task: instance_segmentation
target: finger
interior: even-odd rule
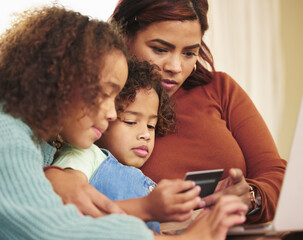
[[[241,214],[232,214],[223,219],[222,225],[227,228],[229,228],[235,225],[241,224],[245,222],[246,220],[246,219],[245,215]]]
[[[83,214],[77,207],[77,211],[79,215],[83,216]]]
[[[180,213],[187,212],[199,207],[200,202],[201,198],[199,196],[200,190],[200,186],[195,186],[195,187],[185,192],[181,193],[171,194],[171,198],[168,212],[171,213]]]
[[[178,179],[170,181],[170,191],[173,192],[178,193],[188,191],[193,188],[195,187],[195,182],[190,180],[185,180]]]
[[[223,219],[225,218],[229,215],[231,214],[244,215],[247,211],[248,207],[243,203],[241,202],[240,198],[232,195],[227,195],[229,196],[223,196],[223,197],[219,199],[218,203],[216,204],[213,211],[213,215],[216,216],[216,221],[222,221],[219,219]]]
[[[230,176],[232,179],[234,184],[238,183],[239,182],[244,178],[242,170],[237,168],[231,168],[229,171]]]
[[[101,217],[106,215],[106,212],[104,212],[99,209],[91,202],[86,202],[86,204],[79,204],[78,207],[82,214],[84,215],[88,215],[94,218]]]
[[[230,214],[244,215],[246,212],[248,208],[246,204],[245,204],[239,200],[240,201],[234,202],[230,202],[226,204],[225,203],[224,209],[225,207],[225,214],[229,215]]]
[[[72,202],[71,200],[63,202],[66,204],[73,204],[77,207],[79,212],[84,215],[89,215],[93,217],[100,217],[105,215],[105,212],[101,211],[94,205],[92,197],[90,196],[91,194],[91,188],[97,192],[97,196],[96,194],[97,197],[100,193],[92,187],[88,187],[87,189],[86,187],[82,193],[83,194],[74,195],[72,199]]]
[[[213,206],[217,202],[220,197],[224,195],[224,191],[218,191],[220,192],[216,192],[206,197],[202,198],[201,199],[200,204],[199,202],[199,207],[203,208],[205,207],[209,207]]]
[[[224,187],[224,188],[206,197],[201,199],[200,207],[210,207],[214,205],[218,200],[220,198],[225,195],[233,195],[240,196],[244,198],[245,200],[245,196],[243,197],[243,195],[248,192],[248,185],[245,180],[244,177],[242,183],[241,180],[238,184],[234,183],[232,185]],[[223,183],[222,184],[229,181],[229,179],[225,179]],[[242,175],[243,176],[241,172],[240,175]]]
[[[217,192],[225,188],[226,183],[226,179],[222,180],[220,180],[217,185],[214,192]]]
[[[93,199],[93,202],[97,209],[98,209],[104,214],[114,214],[112,213],[121,214],[125,214],[125,212],[115,203],[109,199],[104,195],[100,193],[100,196],[96,198]]]
[[[181,202],[177,204],[172,205],[171,212],[176,213],[183,213],[191,211],[194,209],[198,208],[199,206],[200,201],[200,197],[196,197],[191,200],[185,202]]]
[[[223,180],[219,181],[219,182],[215,190],[215,192],[217,192],[225,189],[229,186],[233,184],[232,182],[232,178],[229,176]]]
[[[188,201],[190,201],[197,198],[198,197],[201,190],[201,187],[197,185],[190,189],[184,192],[183,192],[176,194],[176,202],[179,203],[184,203]],[[200,200],[200,197],[197,199]]]
[[[196,218],[197,220],[204,217],[205,216],[210,212],[210,209],[206,208],[205,208],[201,210],[199,214],[198,214]]]
[[[214,214],[217,218],[216,219],[217,222],[223,224],[222,226],[225,227],[230,227],[235,224],[239,224],[243,223],[246,219],[245,215],[247,211],[247,206],[241,202],[239,198],[235,199],[236,198],[226,198],[224,202],[224,200],[217,204],[219,205]]]
[[[182,213],[178,213],[170,215],[168,219],[166,220],[169,221],[173,221],[182,222],[187,220],[191,218],[192,214],[192,211],[188,211],[190,212]]]

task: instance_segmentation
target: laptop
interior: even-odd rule
[[[284,177],[276,211],[273,221],[269,223],[261,224],[238,225],[230,228],[228,234],[229,236],[236,235],[246,235],[255,234],[274,235],[280,232],[291,231],[303,231],[303,98],[302,98],[295,132],[293,140],[290,154],[286,170]]]

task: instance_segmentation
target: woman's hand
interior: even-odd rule
[[[219,182],[219,183],[214,193],[206,197],[201,199],[202,203],[200,204],[204,207],[210,207],[216,203],[221,196],[226,195],[235,195],[239,197],[242,201],[244,203],[251,209],[250,195],[249,191],[250,189],[248,184],[245,179],[241,170],[236,168],[234,168],[229,170],[229,176],[223,180]]]
[[[55,192],[60,196],[64,204],[68,204],[73,203],[78,209],[80,214],[87,215],[94,217],[100,217],[112,213],[124,213],[124,211],[113,202],[94,188],[94,187],[89,184],[86,177],[82,172],[70,169],[66,169],[62,170],[54,168],[48,168],[45,172],[46,176],[51,183]]]
[[[201,190],[199,186],[195,186],[194,182],[190,181],[186,181],[179,179],[173,180],[169,180],[161,180],[154,190],[146,197],[143,203],[143,207],[149,214],[151,220],[156,220],[161,222],[166,221],[184,221],[190,218],[192,213],[193,209],[199,207],[200,199],[199,194]]]

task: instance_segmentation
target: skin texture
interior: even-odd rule
[[[197,56],[199,48],[199,43],[202,37],[200,26],[198,19],[194,21],[162,21],[153,23],[143,30],[137,32],[137,34],[128,40],[128,42],[130,49],[135,56],[142,60],[146,60],[153,64],[156,64],[160,69],[159,71],[163,79],[162,83],[171,97],[181,86],[191,73],[197,60]],[[228,177],[223,180],[219,183],[215,193],[209,196],[201,201],[201,206],[209,207],[216,203],[220,196],[228,194],[238,195],[246,205],[250,208],[252,207],[250,202],[249,187],[240,169],[231,169]],[[169,84],[168,80],[173,84]],[[198,47],[191,48],[197,45]]]
[[[155,127],[157,123],[157,118],[159,102],[158,96],[154,89],[149,90],[141,89],[136,94],[135,102],[133,102],[121,113],[116,121],[110,123],[109,129],[105,132],[100,140],[100,145],[109,150],[122,164],[139,168],[146,162],[154,148],[155,134]]]

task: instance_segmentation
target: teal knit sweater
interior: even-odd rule
[[[86,216],[80,216],[77,212],[76,206],[71,205],[63,205],[60,197],[55,194],[50,183],[46,178],[43,171],[43,167],[51,164],[55,149],[46,143],[39,145],[35,144],[31,137],[33,133],[29,127],[21,121],[10,116],[2,112],[2,106],[0,103],[0,239],[18,240],[25,239],[33,240],[56,239],[83,239],[87,240],[92,239],[153,239],[153,233],[148,229],[143,221],[134,217],[114,214],[104,217],[96,219]]]

